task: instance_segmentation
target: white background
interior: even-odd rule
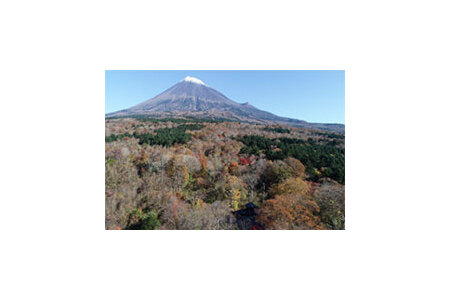
[[[448,9],[443,1],[244,1],[92,1],[3,1],[0,5],[1,48],[0,53],[1,147],[0,228],[1,232],[0,299],[10,299],[397,299],[449,299],[449,155],[448,136],[449,67]],[[346,231],[249,231],[245,232],[193,231],[104,231],[104,73],[108,69],[346,69]]]

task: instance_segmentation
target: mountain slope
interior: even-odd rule
[[[298,127],[306,127],[344,132],[344,125],[340,124],[326,124],[310,123],[294,119],[280,117],[268,112],[259,109],[247,103],[241,104],[231,100],[218,91],[208,86],[199,79],[188,76],[173,86],[156,96],[135,106],[116,112],[108,114],[107,117],[131,116],[136,115],[145,115],[158,117],[177,116],[192,116],[206,118],[225,118],[238,121],[261,123],[265,124],[280,123],[287,125]]]

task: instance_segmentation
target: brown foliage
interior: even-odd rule
[[[345,229],[345,187],[336,182],[329,180],[323,180],[319,186],[314,193],[314,199],[318,204],[320,208],[320,214],[322,221],[326,224],[327,228],[332,229]]]
[[[284,161],[290,168],[293,176],[296,177],[304,178],[305,176],[305,166],[297,159],[290,157],[288,159],[287,157]]]
[[[270,162],[263,154],[253,157],[244,157],[239,153],[243,143],[233,138],[245,135],[262,135],[273,139],[284,136],[304,139],[315,136],[315,131],[292,129],[290,134],[266,132],[263,125],[258,125],[233,122],[223,122],[212,124],[206,123],[203,129],[191,131],[192,139],[187,144],[170,147],[140,144],[138,139],[131,137],[109,142],[105,145],[105,166],[106,228],[128,228],[126,223],[139,223],[140,217],[150,211],[155,213],[162,229],[236,229],[233,211],[239,210],[250,201],[260,207],[258,220],[268,229],[323,229],[323,224],[329,229],[343,229],[345,220],[344,215],[344,186],[329,182],[323,182],[315,185],[315,190],[311,191],[305,179],[305,167],[299,160],[292,158]],[[180,125],[170,122],[143,122],[132,119],[111,119],[106,122],[106,135],[138,132],[154,134],[157,129],[174,127]]]
[[[107,227],[116,226],[124,227],[126,224],[126,215],[127,211],[136,208],[138,204],[136,200],[137,192],[140,182],[137,170],[133,163],[127,159],[118,160],[120,159],[109,158],[105,165],[105,175],[106,183],[105,187],[106,205],[106,223]]]
[[[292,171],[288,165],[283,161],[279,160],[273,162],[269,162],[267,166],[262,175],[263,180],[266,184],[267,187],[271,187],[273,185],[281,183],[283,181],[292,175]]]
[[[201,171],[202,173],[206,172],[207,166],[207,159],[205,155],[201,154],[199,154],[198,157],[199,161],[201,165]]]
[[[239,166],[237,162],[233,161],[234,162],[230,162],[228,166],[229,173],[235,175],[236,171],[238,170]]]
[[[319,207],[315,201],[303,199],[302,197],[292,195],[277,195],[276,198],[265,201],[259,211],[257,221],[265,225],[265,229],[324,229],[326,228],[322,225],[318,216],[319,211]]]
[[[212,204],[207,204],[198,199],[191,205],[188,204],[180,200],[175,196],[171,195],[166,202],[166,207],[163,214],[162,219],[165,225],[162,229],[196,230],[208,230],[231,229],[235,229],[235,222],[227,204],[223,202],[216,202]]]

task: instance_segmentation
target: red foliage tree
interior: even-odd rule
[[[239,160],[241,165],[249,165],[251,163],[249,158],[240,157],[240,158]]]

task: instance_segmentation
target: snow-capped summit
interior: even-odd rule
[[[189,76],[188,76],[186,77],[181,81],[183,81],[192,82],[198,84],[205,85],[206,87],[206,84],[204,82],[197,78]]]

